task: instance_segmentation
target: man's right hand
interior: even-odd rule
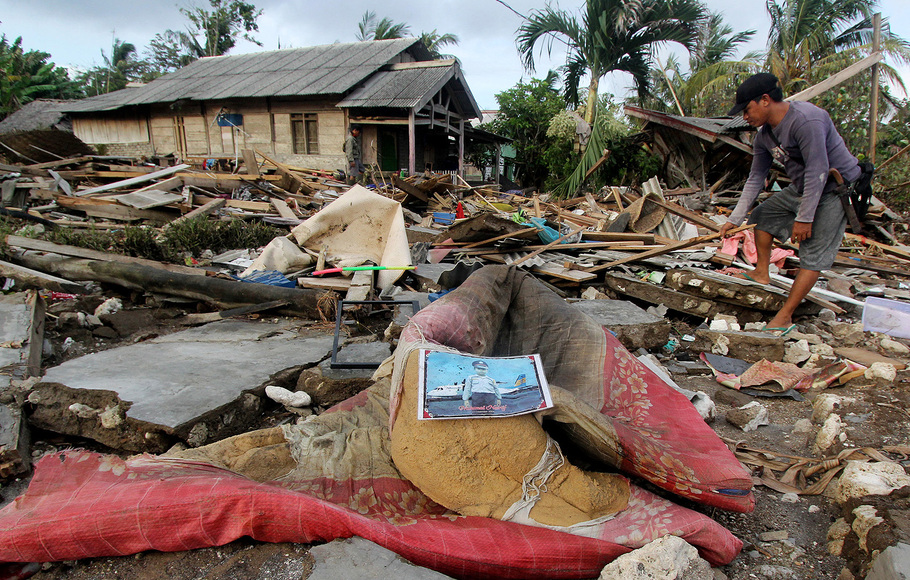
[[[729,236],[728,232],[736,227],[736,226],[729,221],[721,226],[719,233],[722,238],[725,238]]]

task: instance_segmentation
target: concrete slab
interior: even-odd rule
[[[23,346],[17,348],[9,347],[0,347],[0,369],[19,364],[25,365],[28,354],[28,350],[25,344],[29,336],[29,331],[31,315],[31,311],[27,303],[27,295],[21,292],[7,295],[0,295],[0,344],[7,343],[21,342]],[[8,385],[9,377],[7,375],[0,384],[0,391]]]
[[[346,538],[310,548],[310,554],[315,558],[315,565],[307,580],[374,580],[378,578],[394,578],[398,580],[443,580],[452,578],[437,572],[417,566],[393,552],[374,543],[359,537]]]
[[[137,344],[86,355],[50,369],[28,398],[36,407],[29,420],[39,427],[66,434],[88,437],[115,448],[136,451],[163,452],[177,437],[193,445],[201,445],[242,430],[261,410],[260,392],[282,370],[315,365],[330,354],[332,335],[300,339],[288,321],[277,322],[225,320]]]
[[[31,462],[29,444],[29,431],[18,407],[0,404],[0,480],[29,471]]]
[[[614,332],[619,340],[630,350],[641,348],[652,348],[663,346],[669,338],[670,326],[668,321],[650,313],[627,301],[598,299],[571,302],[574,306],[592,318],[599,324]]]

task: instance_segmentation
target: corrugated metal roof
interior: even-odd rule
[[[448,66],[431,66],[398,70],[382,71],[374,75],[364,86],[359,88],[339,103],[338,107],[380,107],[413,108],[440,89],[444,83],[455,75],[455,63]]]
[[[182,99],[203,100],[264,96],[304,96],[334,94],[344,94],[410,47],[422,48],[417,38],[339,44],[228,56],[210,57],[200,59],[179,70],[155,80],[143,87],[127,89],[71,103],[65,110],[69,112],[84,112],[110,110],[127,106],[177,101]]]

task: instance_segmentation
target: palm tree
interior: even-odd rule
[[[632,74],[640,101],[649,93],[649,73],[653,59],[653,49],[666,42],[676,42],[690,49],[695,40],[699,22],[705,17],[705,8],[696,0],[587,0],[581,20],[567,12],[550,6],[532,12],[518,31],[517,44],[527,70],[534,71],[534,49],[538,41],[546,37],[555,38],[565,43],[568,50],[567,63],[563,69],[565,98],[570,105],[577,105],[579,88],[582,78],[588,74],[589,80],[585,120],[592,124],[594,118],[599,80],[609,72],[624,71]]]
[[[450,33],[438,34],[436,28],[429,32],[422,32],[419,39],[428,50],[434,59],[455,58],[453,55],[445,54],[441,52],[442,47],[449,45],[456,45],[460,42],[458,36]]]
[[[786,92],[795,92],[844,68],[861,57],[871,44],[873,32],[872,15],[876,4],[875,0],[771,0],[767,5],[771,23],[765,67],[779,78]],[[887,19],[882,20],[882,46],[886,55],[901,62],[910,62],[910,43],[891,33]],[[882,76],[904,88],[899,75],[889,66],[880,66]]]
[[[385,17],[378,21],[375,12],[371,11],[366,11],[363,16],[361,21],[358,25],[358,33],[356,37],[358,41],[368,41],[394,39],[403,38],[410,33],[410,26],[405,23],[396,23],[389,18]]]

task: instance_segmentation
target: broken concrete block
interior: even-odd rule
[[[898,356],[905,356],[910,355],[910,347],[885,335],[880,341],[879,344],[883,350],[890,354]]]
[[[842,406],[842,399],[840,396],[828,393],[822,393],[817,396],[813,402],[813,413],[811,419],[813,423],[820,424],[824,423],[831,413]]]
[[[592,318],[596,322],[610,331],[614,332],[622,344],[631,350],[639,348],[655,348],[666,344],[670,331],[670,326],[668,321],[648,313],[631,302],[618,300],[583,300],[571,302],[574,306]]]
[[[817,454],[824,454],[829,450],[840,437],[843,432],[843,424],[839,415],[831,413],[825,420],[820,430],[817,435],[813,448],[813,452]]]
[[[831,322],[828,325],[833,335],[843,343],[852,346],[864,342],[865,336],[862,322],[852,323]]]
[[[871,462],[849,461],[840,477],[835,493],[835,498],[838,503],[843,504],[850,499],[863,497],[869,495],[888,495],[895,490],[910,485],[910,475],[907,475],[902,465],[895,462]]]
[[[811,420],[803,418],[796,421],[793,426],[792,433],[810,433],[813,429]]]
[[[719,389],[714,396],[716,403],[734,407],[741,407],[752,401],[750,397],[734,389],[728,389]]]
[[[703,318],[710,318],[719,313],[730,314],[745,322],[754,322],[762,319],[763,312],[738,305],[730,304],[696,296],[644,281],[629,275],[607,272],[604,276],[604,281],[607,287],[620,294],[628,296],[656,305],[661,305],[672,310]]]
[[[801,363],[809,359],[812,353],[810,349],[808,341],[804,340],[799,340],[797,341],[788,343],[785,348],[785,353],[783,361],[788,363],[797,364]]]
[[[852,529],[844,518],[839,518],[830,526],[827,535],[827,549],[828,553],[837,556],[841,555],[846,537],[851,533]]]
[[[653,541],[641,548],[620,556],[603,568],[598,580],[645,580],[654,578],[686,580],[714,580],[714,575],[708,562],[698,556],[697,550],[682,539],[676,536],[668,535]]]
[[[103,315],[110,315],[122,310],[123,306],[122,301],[117,298],[111,298],[106,300],[96,308],[93,314],[99,318]]]
[[[705,329],[698,329],[695,333],[696,339],[690,348],[703,351],[714,352],[713,348],[717,343],[722,343],[727,353],[715,353],[755,363],[762,359],[773,361],[780,361],[784,358],[786,338],[763,332],[737,331],[722,332]]]
[[[16,406],[0,404],[0,479],[9,478],[19,474],[27,472],[30,468],[30,435],[27,426],[20,409]]]
[[[307,576],[308,580],[373,580],[379,578],[392,578],[404,580],[444,580],[450,577],[428,569],[417,566],[393,552],[374,543],[359,537],[352,537],[312,547],[309,551],[315,561],[312,572]]]
[[[868,547],[867,540],[869,533],[877,526],[885,522],[885,520],[877,515],[877,511],[874,506],[866,505],[860,505],[852,511],[854,518],[851,527],[853,531],[857,536],[859,540],[859,546],[864,552],[869,553],[870,551]]]
[[[786,530],[778,530],[776,531],[762,532],[759,536],[760,540],[764,542],[782,541],[788,539],[789,535]]]
[[[270,385],[265,387],[265,393],[269,398],[278,403],[290,407],[306,407],[310,405],[312,401],[311,397],[304,391],[292,391],[278,386]]]
[[[885,549],[875,560],[864,580],[905,580],[910,579],[910,544],[904,543],[899,543]]]
[[[867,380],[872,380],[878,386],[885,386],[893,383],[896,378],[896,370],[894,366],[888,363],[880,362],[875,362],[865,371],[864,376]]]
[[[35,406],[28,420],[34,425],[53,432],[91,438],[117,450],[163,452],[179,438],[200,445],[241,432],[249,427],[261,411],[260,395],[266,385],[294,380],[300,368],[312,365],[325,358],[331,350],[333,336],[300,337],[290,321],[274,322],[235,320],[224,320],[140,343],[82,356],[50,369],[29,395],[29,401]],[[85,406],[70,411],[73,404]]]
[[[0,343],[8,346],[0,347],[0,368],[10,367],[25,364],[28,354],[26,346],[28,340],[31,320],[31,314],[28,304],[27,296],[24,292],[5,295],[0,295]],[[7,377],[0,374],[0,381],[6,381]],[[0,389],[6,386],[6,382],[0,382]]]
[[[776,311],[780,309],[786,299],[786,293],[769,285],[761,285],[740,283],[737,279],[705,270],[690,269],[672,269],[667,272],[666,285],[676,290],[705,298],[720,300],[757,310]]]
[[[760,426],[769,424],[769,413],[767,408],[755,400],[743,406],[729,411],[725,415],[726,420],[730,423],[746,432],[752,431],[756,429]]]

